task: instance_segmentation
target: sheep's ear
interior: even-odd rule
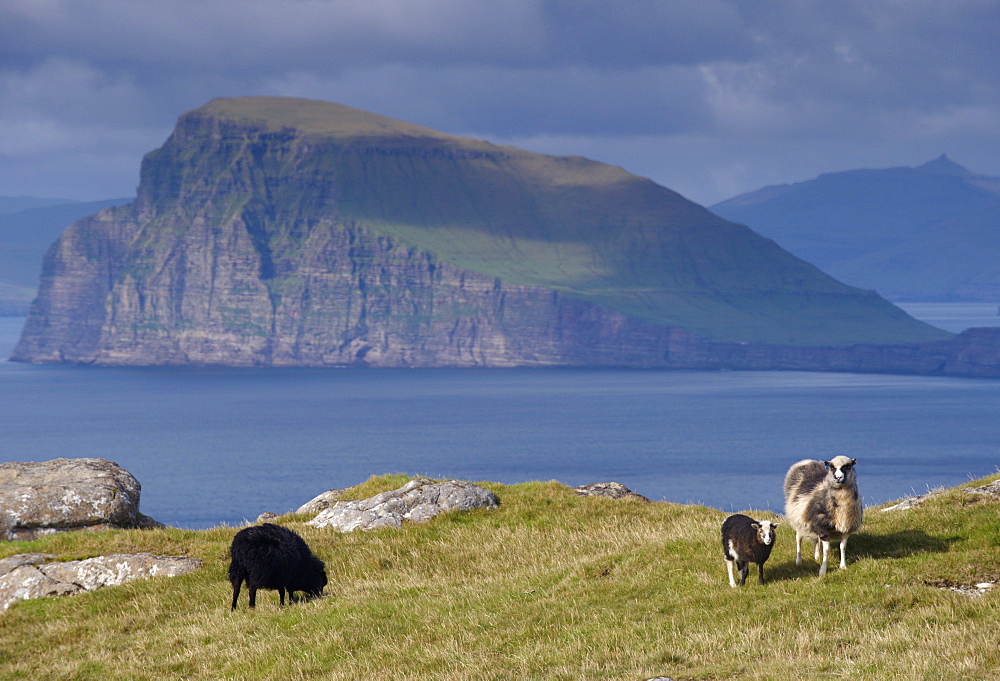
[[[752,523],[751,527],[755,528],[756,530],[760,530],[761,527],[759,523],[753,522],[755,523]]]
[[[781,525],[781,521],[772,521],[772,528],[776,528]]]
[[[857,464],[857,460],[856,459],[852,459],[852,466]]]
[[[829,469],[831,466],[832,465],[830,461],[824,461],[824,465],[826,469]]]

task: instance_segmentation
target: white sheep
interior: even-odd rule
[[[721,529],[721,535],[724,559],[728,570],[730,586],[737,587],[734,577],[734,562],[740,577],[739,586],[744,586],[748,573],[750,562],[757,563],[760,584],[764,585],[764,565],[770,554],[776,539],[775,531],[780,523],[767,520],[759,522],[748,516],[740,514],[734,514],[725,519]]]
[[[802,564],[801,544],[803,539],[815,541],[815,559],[820,559],[820,544],[822,544],[822,558],[819,575],[826,575],[831,542],[839,542],[840,552],[840,568],[846,568],[846,547],[849,536],[858,530],[862,523],[863,511],[854,468],[857,460],[844,456],[838,456],[829,461],[803,460],[791,466],[784,479],[785,518],[796,531],[796,564]]]

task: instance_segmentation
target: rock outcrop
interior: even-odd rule
[[[938,489],[924,494],[906,498],[899,502],[888,507],[881,509],[882,512],[902,510],[907,510],[918,506],[930,499],[949,493],[952,490],[944,489]],[[970,495],[991,497],[1000,500],[1000,480],[973,487],[964,487],[958,488],[960,491]]]
[[[133,476],[115,463],[104,459],[80,458],[76,459],[57,459],[41,462],[9,462],[0,465],[0,538],[8,540],[30,540],[42,535],[69,530],[152,527],[161,525],[139,512],[141,485]]]
[[[457,137],[333,104],[275,98],[220,99],[181,117],[167,144],[146,156],[136,202],[75,222],[46,256],[40,290],[12,358],[19,361],[141,365],[317,366],[590,366],[656,368],[737,368],[935,372],[943,363],[922,345],[951,335],[916,321],[873,293],[844,286],[740,225],[727,222],[665,188],[617,168],[579,158],[557,158]]]
[[[601,497],[618,500],[623,499],[630,499],[640,501],[650,501],[648,498],[631,490],[620,483],[616,482],[605,482],[603,483],[592,483],[579,486],[574,489],[577,494],[581,496],[588,496]]]
[[[46,562],[57,557],[50,554],[31,553],[17,555],[0,560],[0,612],[6,611],[16,601],[49,596],[72,595],[111,586],[116,586],[132,580],[154,577],[172,577],[185,574],[201,567],[203,561],[194,558],[152,555],[147,553],[129,554],[112,554],[88,559],[64,562]]]
[[[318,495],[298,508],[294,513],[309,514],[316,515],[334,505],[350,488],[340,488],[338,489],[329,490]]]
[[[964,492],[969,494],[990,496],[996,499],[1000,500],[1000,480],[997,480],[990,483],[974,487],[962,488]]]
[[[307,524],[317,527],[331,527],[342,532],[400,527],[404,521],[425,522],[441,513],[451,511],[467,511],[480,508],[494,509],[499,507],[499,501],[493,493],[482,487],[466,481],[452,480],[435,483],[425,479],[416,479],[397,489],[379,494],[364,500],[348,501],[339,501],[319,514]]]

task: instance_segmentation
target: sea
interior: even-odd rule
[[[1000,464],[1000,380],[798,372],[714,372],[581,369],[345,369],[121,368],[34,365],[0,361],[0,461],[39,461],[61,457],[101,457],[117,462],[141,481],[141,512],[169,525],[193,529],[242,524],[267,511],[288,513],[324,491],[356,485],[374,475],[392,473],[506,483],[556,480],[569,486],[615,480],[655,501],[702,504],[725,511],[782,511],[782,479],[789,465],[803,458],[855,457],[863,503],[872,506],[996,473]],[[953,332],[974,326],[1000,326],[996,303],[903,304],[909,313]],[[8,357],[23,327],[23,318],[0,318],[0,356]]]

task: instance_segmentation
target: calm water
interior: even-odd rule
[[[781,510],[781,483],[786,468],[796,460],[847,454],[859,460],[860,487],[868,505],[991,474],[1000,464],[1000,381],[786,372],[652,372],[605,370],[350,370],[108,369],[22,365],[0,362],[0,438],[3,460],[42,460],[58,457],[102,457],[116,461],[141,480],[143,512],[167,524],[197,528],[252,519],[264,511],[289,512],[322,491],[356,484],[373,474],[398,472],[509,483],[555,479],[570,485],[615,480],[655,500],[702,503],[728,511],[750,508]],[[23,320],[0,318],[0,354],[9,355]]]
[[[938,327],[956,333],[972,327],[995,327],[1000,326],[1000,307],[996,302],[942,303],[910,302],[896,302],[895,304],[912,316]]]

